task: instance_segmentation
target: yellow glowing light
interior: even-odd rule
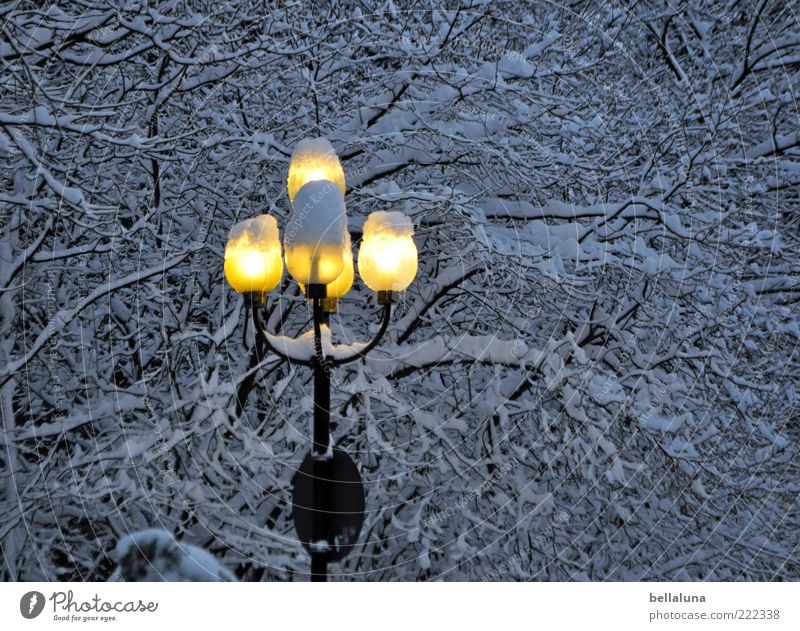
[[[330,181],[313,181],[306,184],[297,194],[292,205],[293,211],[284,234],[284,246],[286,265],[292,276],[302,285],[315,284],[326,285],[336,280],[343,268],[346,246],[348,242],[346,211],[343,196],[335,184]]]
[[[296,193],[308,182],[328,180],[334,182],[344,196],[346,190],[344,173],[338,157],[332,145],[325,138],[314,138],[300,141],[293,152],[289,169],[287,184],[289,198],[293,203]]]
[[[335,280],[343,270],[343,253],[340,245],[322,243],[320,244],[309,244],[287,245],[285,250],[286,264],[291,274],[300,284],[304,286],[310,283],[319,284],[327,284]]]
[[[279,282],[282,276],[283,266],[277,223],[274,217],[263,215],[236,224],[231,231],[225,250],[224,259],[224,270],[226,278],[234,290],[240,293],[266,293],[272,290]]]
[[[239,264],[242,272],[245,275],[249,278],[257,278],[262,276],[267,269],[267,263],[262,253],[251,251],[244,251],[241,255]]]
[[[332,282],[327,285],[327,297],[339,299],[348,293],[352,286],[354,281],[354,267],[352,251],[349,247],[345,252],[344,261],[344,266],[338,277]]]
[[[330,299],[341,299],[347,294],[352,287],[354,280],[354,264],[352,250],[348,234],[347,245],[344,251],[344,265],[341,272],[335,280],[326,285],[326,296]],[[305,284],[299,283],[302,291],[305,293]]]
[[[358,262],[359,273],[368,287],[374,291],[404,291],[411,283],[416,276],[418,265],[418,254],[413,239],[413,226],[409,218],[399,212],[385,212],[379,211],[371,214],[364,226],[362,242],[359,249]]]

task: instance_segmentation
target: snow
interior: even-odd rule
[[[285,229],[285,243],[289,247],[295,244],[307,243],[321,245],[325,244],[344,245],[347,226],[344,200],[336,185],[331,182],[322,180],[309,182],[298,191],[292,204],[293,212]]]
[[[319,540],[317,541],[311,542],[310,546],[312,550],[323,553],[329,551],[331,548],[330,544],[325,540]]]
[[[229,235],[229,240],[233,240],[246,239],[246,242],[252,244],[270,244],[275,242],[279,242],[279,229],[276,219],[270,215],[259,215],[259,216],[244,220],[234,225],[231,229]]]
[[[678,458],[691,458],[689,459],[697,458],[699,455],[693,444],[681,437],[675,437],[666,449],[672,455]]]
[[[265,332],[270,344],[291,359],[299,361],[307,361],[315,357],[314,335],[313,328],[308,330],[294,337],[279,335],[275,335]],[[321,331],[322,350],[324,356],[335,359],[339,359],[349,357],[365,348],[367,344],[366,342],[357,342],[350,344],[332,344],[332,332],[329,327],[322,326]]]
[[[503,56],[498,65],[498,69],[508,78],[529,78],[533,76],[534,68],[523,56],[518,53],[512,52]]]
[[[244,580],[298,580],[307,576],[308,557],[292,532],[291,477],[308,450],[314,386],[309,368],[259,351],[250,330],[243,342],[243,301],[223,280],[225,242],[237,221],[274,216],[281,238],[337,246],[349,231],[355,248],[368,228],[414,231],[419,274],[393,309],[389,330],[367,359],[331,368],[333,443],[349,451],[368,483],[367,522],[357,549],[338,569],[341,580],[796,580],[797,427],[800,260],[797,187],[800,159],[793,87],[800,84],[797,26],[780,4],[766,3],[762,12],[703,0],[662,15],[637,4],[594,3],[583,16],[546,3],[510,2],[493,18],[488,1],[459,12],[424,1],[412,10],[358,11],[337,20],[316,11],[255,12],[240,2],[232,12],[139,3],[111,12],[68,1],[38,12],[11,2],[3,15],[4,98],[0,109],[3,225],[0,253],[0,579],[30,581],[104,580],[124,573],[107,561],[121,537],[157,526],[165,532],[143,537],[163,577],[222,576],[205,552]],[[322,333],[325,355],[342,358],[362,348],[381,323],[375,297],[359,276]],[[286,273],[266,305],[272,344],[297,360],[313,358],[310,309],[293,278]],[[310,183],[291,204],[286,194],[290,159],[318,153],[333,161],[335,148],[348,181],[322,198],[322,182]]]
[[[330,141],[322,137],[315,138],[305,138],[296,143],[295,147],[292,153],[292,160],[301,160],[322,155],[336,156],[336,152]]]
[[[561,38],[561,34],[556,31],[551,31],[540,41],[530,45],[525,49],[523,54],[527,58],[537,57],[541,54],[556,41]]]
[[[150,529],[131,534],[121,539],[116,546],[115,555],[121,570],[121,576],[128,581],[165,581],[169,582],[182,581],[236,581],[235,576],[206,551],[196,546],[177,541],[171,534],[163,530]]]
[[[411,237],[414,233],[414,228],[411,219],[402,212],[394,211],[390,212],[384,211],[375,211],[370,214],[363,227],[363,231],[378,234],[384,233],[399,237]]]

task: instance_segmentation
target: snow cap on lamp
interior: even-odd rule
[[[347,243],[347,223],[345,206],[342,194],[336,184],[331,181],[323,180],[308,182],[298,191],[292,204],[293,210],[285,231],[284,244],[286,264],[292,276],[302,285],[326,285],[337,279],[345,265],[345,250]]]
[[[401,212],[376,211],[370,214],[363,227],[363,239],[359,249],[358,260],[359,273],[368,287],[377,292],[403,292],[411,283],[417,274],[417,250],[413,240],[413,225],[409,217]]]
[[[224,272],[227,280],[234,290],[240,293],[268,293],[279,283],[283,270],[283,262],[281,256],[281,247],[277,222],[275,218],[269,215],[263,215],[237,223],[231,230],[224,254]]]
[[[291,158],[287,182],[288,194],[291,202],[294,202],[295,196],[304,185],[313,181],[330,181],[336,184],[343,197],[346,191],[344,172],[338,157],[331,143],[323,137],[303,139],[296,145]]]

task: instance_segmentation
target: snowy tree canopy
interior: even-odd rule
[[[800,30],[792,3],[768,0],[537,3],[497,1],[275,4],[252,1],[20,2],[0,8],[2,62],[0,244],[0,540],[3,580],[107,580],[115,570],[117,541],[154,527],[205,549],[241,580],[306,580],[309,562],[291,527],[290,481],[310,445],[312,375],[242,341],[243,302],[223,280],[224,247],[234,223],[270,213],[284,232],[292,210],[286,193],[288,160],[302,138],[325,137],[339,153],[347,180],[348,226],[355,248],[370,211],[404,212],[413,221],[420,271],[395,312],[387,337],[367,360],[334,369],[333,438],[357,462],[367,486],[367,515],[359,547],[331,572],[343,580],[656,580],[798,579],[798,549],[798,301],[800,297],[800,180],[796,89],[800,82]],[[358,278],[330,326],[338,344],[366,340],[379,322],[373,296]],[[270,328],[295,335],[308,330],[310,313],[295,282],[287,274],[270,298]]]

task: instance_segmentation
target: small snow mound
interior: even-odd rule
[[[379,233],[387,233],[395,235],[399,237],[408,237],[413,236],[414,232],[413,224],[410,218],[402,212],[394,211],[375,211],[370,214],[364,225],[364,233],[376,234]]]
[[[225,568],[210,554],[201,548],[177,541],[172,534],[164,530],[150,529],[131,534],[120,540],[116,546],[115,555],[119,565],[119,573],[125,581],[138,582],[156,581],[161,582],[213,581],[236,581],[235,576]]]
[[[320,553],[324,553],[330,551],[331,548],[329,544],[326,540],[317,540],[319,541],[312,542],[310,548],[311,546],[312,551]]]
[[[345,245],[347,228],[344,198],[334,182],[323,180],[307,182],[297,193],[292,204],[293,212],[286,230],[285,241],[287,248],[297,243],[326,244]]]
[[[245,220],[234,225],[230,231],[229,240],[238,240],[246,237],[248,244],[271,243],[279,240],[279,229],[276,219],[270,215],[260,215],[260,216]]]
[[[336,151],[328,140],[322,137],[316,138],[307,138],[298,142],[292,154],[292,159],[311,157],[322,155],[331,155],[336,158]]]
[[[294,202],[297,194],[307,183],[315,181],[327,181],[335,183],[343,196],[346,191],[345,176],[339,159],[333,147],[328,140],[320,137],[301,140],[295,147],[291,157],[287,182],[287,190],[290,200]]]

